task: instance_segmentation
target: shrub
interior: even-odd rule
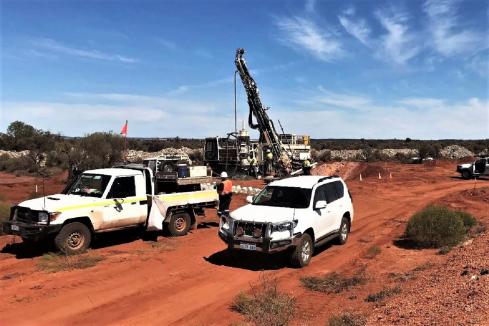
[[[439,248],[445,246],[452,247],[462,241],[467,234],[469,229],[476,223],[475,219],[469,214],[464,212],[454,211],[442,206],[429,206],[411,217],[408,222],[405,233],[406,237],[412,241],[419,247],[428,247]]]
[[[319,152],[317,156],[317,161],[322,162],[328,162],[332,160],[331,151],[329,150],[323,150]]]
[[[335,272],[319,277],[302,277],[300,280],[303,286],[310,290],[322,292],[327,293],[339,293],[357,285],[364,284],[366,280],[362,274],[355,275],[350,277],[346,276],[342,276]]]
[[[382,291],[373,294],[369,294],[365,300],[367,302],[375,302],[380,301],[386,298],[400,293],[401,291],[400,287],[396,286],[396,287],[380,290]]]
[[[362,326],[366,325],[366,320],[365,316],[359,314],[355,314],[348,312],[335,316],[333,316],[329,319],[328,324],[330,326]]]
[[[49,273],[53,273],[61,271],[67,271],[75,269],[83,269],[95,266],[96,264],[104,259],[103,257],[84,254],[72,255],[68,256],[50,253],[43,255],[40,259],[37,264],[38,268]]]
[[[374,246],[369,247],[364,255],[365,258],[372,259],[378,255],[379,253],[380,255],[381,250],[379,246],[374,245]]]
[[[251,287],[251,294],[246,294],[242,292],[235,298],[231,308],[245,316],[246,319],[257,325],[274,326],[287,325],[294,315],[296,302],[294,298],[286,294],[279,291],[277,287],[277,281],[266,277],[262,277],[257,285]]]
[[[4,202],[0,201],[0,223],[6,221],[8,221],[10,214],[10,205]],[[3,233],[0,226],[0,234],[2,234]]]

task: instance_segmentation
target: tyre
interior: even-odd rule
[[[472,175],[470,171],[466,169],[467,170],[463,170],[462,173],[462,178],[465,179],[471,179]]]
[[[55,244],[58,250],[65,254],[70,255],[82,253],[88,249],[90,245],[92,235],[90,230],[85,224],[78,222],[74,222],[72,223],[66,224],[56,236],[55,239]]]
[[[339,234],[337,239],[337,243],[341,245],[345,244],[347,242],[350,230],[350,223],[348,218],[344,217],[343,217],[341,222]]]
[[[182,213],[178,213],[172,214],[172,215],[168,224],[168,229],[171,235],[174,236],[182,236],[187,234],[190,229],[191,225],[191,219],[189,214],[184,212],[180,212]]]
[[[292,266],[300,268],[308,265],[312,257],[314,249],[314,245],[311,237],[308,233],[304,233],[301,238],[298,245],[293,250],[290,257]]]

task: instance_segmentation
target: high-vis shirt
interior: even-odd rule
[[[226,180],[222,182],[223,187],[221,191],[220,192],[221,195],[225,195],[231,193],[232,193],[232,181],[230,180]]]

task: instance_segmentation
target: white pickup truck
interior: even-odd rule
[[[302,267],[308,264],[314,251],[314,247],[334,239],[340,244],[346,243],[354,214],[351,196],[346,185],[340,177],[308,176],[299,176],[272,182],[255,197],[247,197],[249,204],[231,212],[230,216],[221,218],[218,234],[223,241],[228,245],[228,250],[249,250],[270,253],[279,251],[290,250],[291,264],[297,267]]]
[[[464,179],[470,179],[475,178],[481,176],[489,176],[489,157],[479,157],[476,161],[472,163],[468,163],[457,165],[456,171],[459,172]]]
[[[79,175],[75,182],[68,186],[62,194],[57,194],[25,201],[11,208],[10,220],[3,223],[2,228],[4,233],[22,236],[23,241],[33,241],[54,237],[55,244],[59,250],[67,254],[79,253],[87,249],[90,245],[93,235],[97,233],[138,226],[145,227],[147,223],[152,201],[151,196],[156,195],[165,206],[167,214],[164,219],[165,226],[172,235],[176,236],[185,235],[195,223],[198,215],[203,215],[205,207],[216,207],[219,199],[215,190],[201,190],[180,192],[162,193],[157,188],[151,169],[141,166],[133,165],[125,167],[90,170]]]

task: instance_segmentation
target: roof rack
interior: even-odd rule
[[[339,175],[331,175],[333,176],[329,176],[321,178],[316,182],[319,183],[329,179],[338,178],[339,178]]]

